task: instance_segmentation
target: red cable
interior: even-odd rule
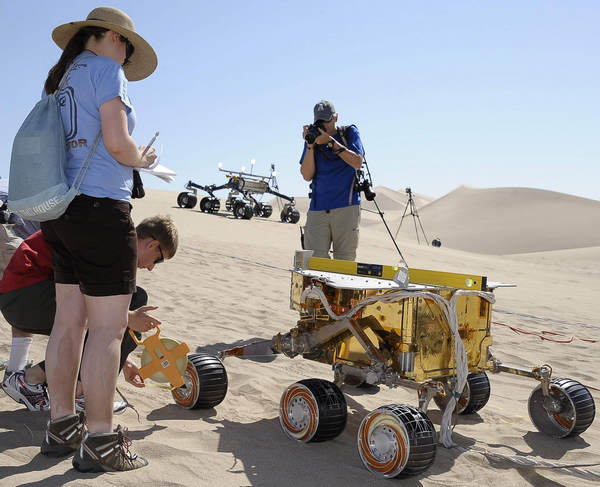
[[[545,330],[538,333],[520,329],[501,322],[494,321],[491,323],[498,325],[506,327],[517,333],[536,336],[541,339],[558,343],[571,343],[575,337],[571,336],[567,339],[563,340],[553,339],[542,335],[567,336],[567,335],[561,333]],[[578,340],[590,343],[595,343],[599,340],[590,339],[586,339],[577,337]]]

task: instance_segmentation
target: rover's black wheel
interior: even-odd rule
[[[294,209],[290,211],[289,216],[289,223],[294,224],[295,224],[299,221],[300,217],[300,213],[296,210]]]
[[[262,208],[262,212],[261,216],[265,218],[269,218],[272,215],[273,209],[271,205],[266,205],[265,203]]]
[[[244,211],[245,206],[245,202],[241,200],[235,200],[232,205],[232,209],[233,215],[237,218],[242,218],[244,217],[245,209]]]
[[[256,216],[262,216],[263,210],[263,204],[261,203],[256,203],[253,208],[253,214]]]
[[[486,405],[489,399],[491,390],[489,380],[485,372],[470,374],[467,377],[467,381],[460,397],[457,402],[456,408],[457,414],[471,414],[480,410]],[[453,391],[446,382],[444,386],[446,391],[446,396],[435,396],[434,401],[441,411],[445,410]]]
[[[188,204],[189,198],[191,194],[186,192],[182,192],[181,194],[180,192],[177,198],[177,203],[179,207],[184,208],[188,208]]]
[[[188,209],[194,208],[197,202],[197,196],[193,194],[188,194],[188,196],[186,208],[190,208]]]
[[[208,205],[208,211],[211,213],[217,213],[220,209],[220,202],[218,198],[211,198]]]
[[[209,212],[209,206],[210,198],[208,197],[203,197],[200,202],[200,210],[203,212]]]
[[[302,442],[317,442],[330,440],[336,437],[344,430],[347,419],[347,405],[343,394],[337,386],[331,382],[321,379],[305,379],[293,384],[286,389],[281,398],[279,413],[281,427],[289,438]]]
[[[549,398],[545,398],[542,392],[542,384],[538,385],[531,394],[528,401],[528,408],[530,419],[539,431],[557,438],[578,435],[584,432],[593,422],[595,415],[595,405],[594,400],[588,389],[577,381],[566,378],[555,378],[550,380]]]
[[[361,458],[367,469],[376,474],[386,478],[392,478],[400,475],[406,476],[419,474],[431,466],[435,458],[437,441],[435,428],[426,414],[414,406],[399,404],[391,404],[377,409],[368,414],[361,423],[358,434],[358,447]]]
[[[280,216],[280,220],[285,223],[297,223],[300,218],[300,214],[294,207],[285,206],[282,210]]]
[[[216,357],[204,354],[189,354],[187,367],[184,376],[184,385],[171,391],[175,401],[178,405],[186,409],[211,408],[221,403],[226,396],[228,385],[228,380],[226,371],[222,362]]]
[[[246,204],[243,208],[243,214],[242,218],[248,220],[252,218],[254,213],[252,205]]]

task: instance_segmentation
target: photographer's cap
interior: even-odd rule
[[[335,109],[333,103],[325,100],[322,100],[316,104],[314,108],[314,122],[317,122],[319,120],[330,121],[335,113]]]

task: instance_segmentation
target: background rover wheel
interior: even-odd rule
[[[178,405],[186,409],[211,408],[221,403],[226,396],[228,385],[228,380],[225,368],[222,362],[216,357],[204,354],[189,354],[187,367],[184,376],[184,385],[171,391],[175,401]]]
[[[200,210],[203,212],[208,212],[210,211],[209,206],[210,198],[208,197],[203,197],[200,202]]]
[[[460,397],[457,402],[456,410],[458,414],[471,414],[480,410],[486,405],[489,399],[491,390],[489,380],[486,373],[475,373],[468,375],[466,384]],[[434,401],[441,411],[445,410],[446,406],[450,399],[452,392],[447,382],[444,385],[446,392],[446,397],[435,396]]]
[[[337,386],[331,382],[321,379],[305,379],[293,384],[286,389],[281,398],[279,411],[280,423],[285,434],[292,439],[302,442],[317,442],[330,440],[336,437],[344,430],[347,419],[347,405],[343,394]]]
[[[550,380],[550,399],[545,401],[542,391],[542,384],[538,385],[531,394],[528,401],[528,410],[530,418],[537,429],[541,432],[557,438],[562,438],[583,433],[593,422],[595,415],[595,405],[594,400],[588,389],[577,381],[566,378],[555,378]]]
[[[285,223],[290,223],[294,224],[298,222],[300,218],[300,213],[295,209],[291,207],[284,207],[280,215],[280,220]]]
[[[245,202],[241,200],[235,200],[232,204],[232,212],[236,219],[237,218],[243,218]]]
[[[250,205],[247,204],[243,206],[243,216],[240,217],[248,220],[251,219],[254,213],[253,211],[253,207]]]
[[[361,423],[358,434],[358,447],[361,458],[367,469],[376,474],[388,478],[404,475],[405,476],[419,474],[428,468],[433,463],[436,453],[437,438],[434,426],[426,414],[415,407],[409,405],[393,404],[378,408],[367,415]]]
[[[218,198],[211,198],[208,205],[208,211],[211,213],[217,213],[220,209],[220,202]]]
[[[266,205],[266,204],[262,206],[262,212],[261,216],[264,218],[268,218],[272,215],[273,209],[271,205]]]
[[[294,224],[295,224],[299,221],[300,217],[300,213],[296,210],[295,209],[291,211],[289,215],[289,223]]]
[[[197,196],[193,194],[188,194],[187,202],[186,207],[187,208],[191,209],[192,207],[193,209],[197,202]]]
[[[177,199],[177,203],[179,207],[184,208],[192,208],[196,205],[197,199],[198,198],[194,195],[186,192],[183,192],[178,195]]]

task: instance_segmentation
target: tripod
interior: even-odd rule
[[[429,245],[415,204],[413,199],[412,194],[411,188],[406,188],[406,192],[408,195],[408,200],[405,207],[404,212],[395,235],[394,238],[396,238],[401,227],[404,219],[406,215],[408,209],[410,208],[410,212],[409,216],[412,216],[415,227],[416,236],[417,238],[418,244],[420,244],[419,234],[417,224],[417,219],[426,244]]]

